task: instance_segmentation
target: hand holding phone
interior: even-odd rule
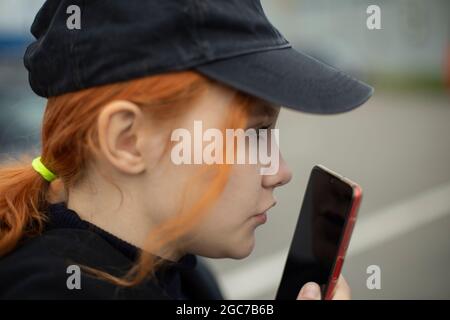
[[[313,282],[309,282],[303,286],[298,295],[297,300],[318,300],[322,299],[321,289],[318,284]],[[334,293],[331,298],[333,300],[351,300],[351,290],[345,278],[341,274],[339,278],[335,288]]]

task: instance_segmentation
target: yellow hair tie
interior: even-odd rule
[[[43,178],[49,182],[51,182],[56,179],[57,176],[47,168],[45,166],[41,161],[41,157],[36,157],[32,162],[32,166],[36,172],[38,172]]]

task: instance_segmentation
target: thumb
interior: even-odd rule
[[[301,289],[298,295],[297,300],[319,300],[321,299],[321,295],[320,288],[318,284],[313,282],[307,282]]]

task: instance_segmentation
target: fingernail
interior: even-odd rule
[[[320,289],[318,285],[314,283],[310,282],[310,283],[305,284],[303,288],[302,289],[301,296],[308,299],[312,299],[316,300],[320,299]]]

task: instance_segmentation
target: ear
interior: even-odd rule
[[[144,116],[140,108],[133,103],[123,100],[116,100],[104,106],[98,118],[98,136],[100,149],[103,156],[108,160],[110,164],[123,173],[132,174],[138,174],[146,170],[146,162],[140,149],[140,139],[142,136]]]

